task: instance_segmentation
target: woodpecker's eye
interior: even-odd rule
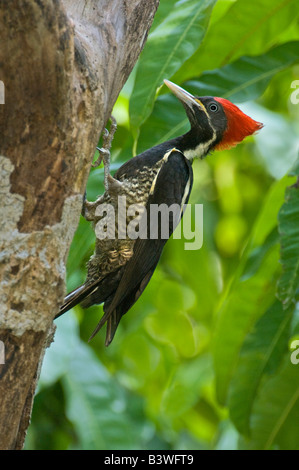
[[[214,102],[212,102],[211,104],[210,102],[209,109],[212,112],[217,112],[219,108],[218,104]]]

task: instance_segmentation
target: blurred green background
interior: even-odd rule
[[[112,344],[105,349],[103,330],[88,344],[88,339],[102,314],[101,305],[83,311],[79,306],[56,321],[57,328],[54,342],[46,352],[25,449],[299,449],[299,364],[291,363],[292,340],[299,337],[298,287],[299,283],[299,188],[286,188],[294,184],[299,173],[299,92],[294,81],[299,79],[299,12],[296,0],[217,0],[160,0],[160,5],[143,53],[117,101],[113,113],[119,123],[112,147],[112,171],[138,152],[186,131],[188,126],[183,108],[162,84],[165,77],[198,95],[221,96],[230,99],[256,120],[263,122],[265,126],[260,133],[229,151],[215,152],[204,160],[193,162],[194,184],[189,203],[204,205],[204,243],[199,251],[184,250],[185,239],[169,239],[153,277],[141,298],[122,320]],[[67,287],[69,291],[85,281],[86,262],[94,249],[94,235],[88,222],[81,219],[71,247],[67,264]],[[87,188],[87,198],[94,201],[103,191],[103,167],[91,170]]]

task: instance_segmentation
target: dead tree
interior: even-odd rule
[[[1,251],[0,272],[0,340],[6,363],[0,366],[0,449],[22,449],[29,422],[38,373],[48,339],[51,334],[54,316],[65,293],[65,261],[79,219],[84,191],[98,138],[110,116],[112,108],[145,43],[159,0],[77,0],[12,0],[8,2],[0,0],[0,79],[5,89],[5,104],[0,104],[1,229],[0,234]]]

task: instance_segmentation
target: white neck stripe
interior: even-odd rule
[[[184,151],[184,155],[188,160],[192,160],[195,158],[199,158],[207,154],[208,151],[211,145],[216,139],[216,133],[214,129],[213,131],[213,135],[211,139],[209,141],[200,143],[193,149],[191,149]]]

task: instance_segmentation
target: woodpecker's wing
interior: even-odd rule
[[[106,347],[112,340],[121,318],[130,308],[136,301],[142,293],[149,281],[156,267],[162,252],[164,246],[178,224],[181,218],[184,204],[188,201],[193,181],[193,176],[192,167],[190,163],[179,150],[173,149],[165,154],[161,167],[152,185],[146,208],[145,216],[147,220],[147,239],[138,238],[135,243],[133,255],[126,265],[116,292],[104,304],[104,315],[94,331],[91,338],[96,334],[107,320]],[[161,232],[163,223],[163,219],[158,221],[158,232],[155,222],[158,220],[150,216],[153,205],[160,206],[162,204],[166,207],[173,206],[174,211],[168,211],[169,216],[168,223],[169,234],[166,238],[162,238],[163,234]],[[152,238],[153,233],[158,233],[158,238]]]

